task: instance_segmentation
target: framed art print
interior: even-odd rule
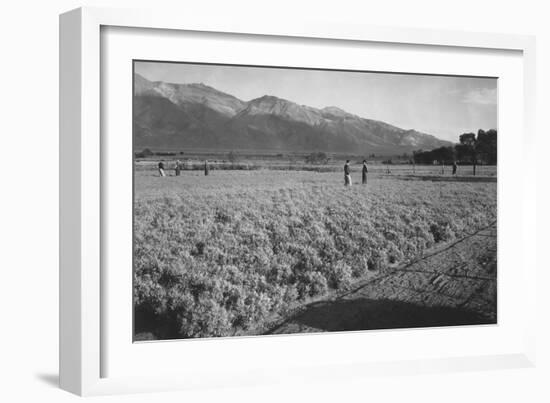
[[[134,238],[134,341],[459,325],[497,324],[497,78],[383,73],[375,72],[202,64],[139,60],[133,64]]]
[[[438,31],[436,37],[429,31],[315,24],[278,25],[196,20],[146,12],[80,9],[61,16],[61,260],[60,331],[62,387],[82,395],[289,381],[305,370],[311,379],[334,379],[340,376],[526,366],[533,365],[532,320],[526,313],[533,302],[535,265],[528,240],[535,219],[530,204],[534,185],[513,166],[530,155],[532,146],[533,42],[531,37]]]

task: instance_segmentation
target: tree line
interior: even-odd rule
[[[452,163],[473,165],[474,174],[477,165],[496,165],[497,161],[497,130],[491,129],[486,131],[481,129],[476,133],[464,133],[459,136],[459,143],[453,146],[441,147],[428,151],[419,150],[413,152],[413,161],[417,164],[452,164]]]

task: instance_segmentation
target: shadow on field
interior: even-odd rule
[[[325,301],[312,304],[303,311],[278,327],[268,333],[285,333],[283,329],[288,323],[326,331],[343,331],[385,329],[468,325],[491,324],[495,322],[469,310],[447,307],[428,307],[410,303],[390,300],[355,299],[349,300]]]
[[[179,339],[178,335],[177,322],[176,318],[170,318],[173,320],[161,320],[152,313],[143,310],[135,309],[134,314],[134,342],[143,341],[158,340]]]

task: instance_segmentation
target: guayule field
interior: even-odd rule
[[[198,171],[183,171],[181,176],[159,177],[154,168],[135,170],[134,230],[134,279],[135,335],[136,340],[246,335],[267,333],[274,325],[304,303],[349,290],[357,282],[381,277],[397,267],[418,258],[431,248],[448,243],[495,223],[497,210],[496,181],[464,177],[454,180],[448,176],[429,181],[412,175],[369,174],[367,186],[356,184],[360,178],[359,165],[353,171],[354,186],[343,187],[343,173],[333,172],[279,171],[275,170],[211,171],[209,177]]]

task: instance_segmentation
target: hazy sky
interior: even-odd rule
[[[497,79],[439,76],[309,70],[273,68],[150,62],[135,62],[135,71],[149,80],[176,83],[203,83],[247,101],[265,95],[272,95],[305,105],[316,107],[335,106],[365,118],[380,120],[405,129],[414,129],[456,142],[461,133],[483,129],[497,128]]]

